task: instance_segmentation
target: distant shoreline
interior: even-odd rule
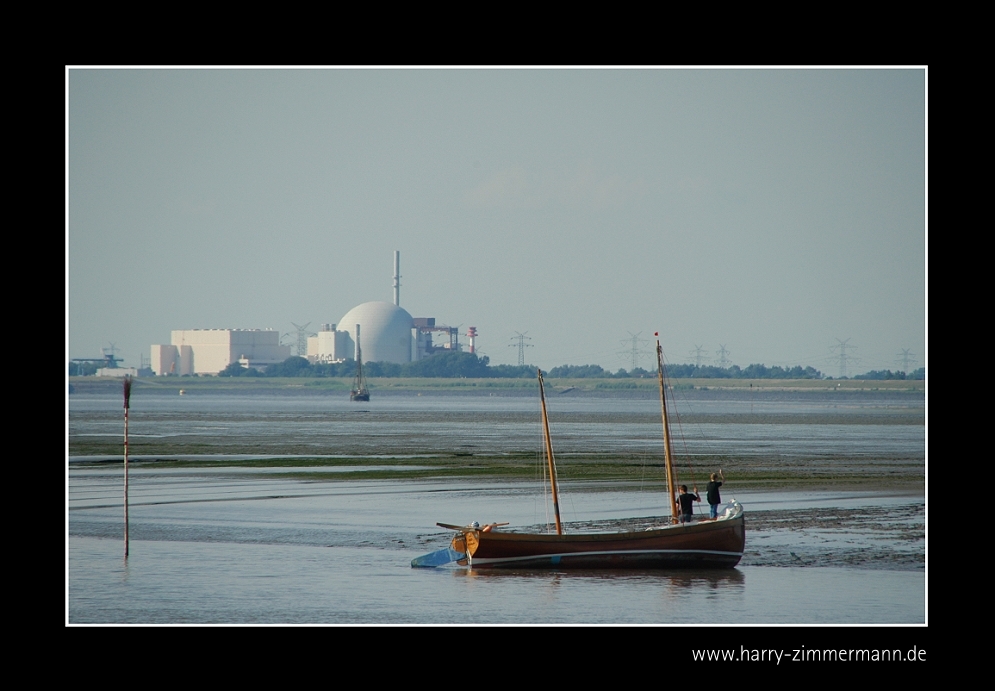
[[[135,389],[178,394],[181,389],[185,392],[236,393],[293,392],[323,394],[348,393],[352,385],[352,378],[288,378],[276,377],[230,378],[189,376],[185,377],[149,377],[135,379]],[[842,393],[875,392],[925,394],[926,380],[730,379],[706,379],[690,378],[670,380],[671,387],[678,390],[754,392],[838,392]],[[524,395],[535,390],[535,379],[395,378],[371,378],[367,381],[372,392],[406,392],[467,393],[505,395]],[[659,391],[655,377],[622,379],[612,378],[546,378],[547,388],[553,392],[570,395],[616,395],[626,393],[641,395]],[[121,380],[107,377],[84,376],[69,378],[70,393],[109,393],[121,388]]]

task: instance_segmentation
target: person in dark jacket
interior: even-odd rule
[[[710,507],[710,519],[717,519],[718,506],[721,502],[719,488],[724,482],[724,477],[721,468],[718,473],[712,473],[710,476],[710,481],[706,488],[706,497]],[[718,481],[720,477],[722,481]]]
[[[678,498],[680,505],[680,514],[679,519],[681,523],[687,523],[693,521],[693,502],[700,502],[700,498],[696,486],[694,488],[694,494],[688,493],[688,489],[686,485],[680,485],[681,493]]]

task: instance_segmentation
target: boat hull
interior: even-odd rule
[[[745,545],[745,526],[741,509],[733,516],[712,521],[666,526],[639,532],[559,535],[524,534],[494,532],[464,531],[455,541],[464,540],[470,556],[467,563],[474,568],[566,569],[571,568],[733,568],[741,560]]]

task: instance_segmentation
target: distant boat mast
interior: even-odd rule
[[[393,280],[394,302],[394,306],[399,306],[399,292],[400,286],[399,261],[399,250],[394,250],[394,271]]]
[[[353,401],[370,401],[369,392],[366,383],[363,371],[361,346],[360,339],[360,324],[356,324],[356,352],[357,372],[350,398]]]

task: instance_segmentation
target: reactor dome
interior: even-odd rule
[[[356,324],[360,325],[360,334],[363,362],[386,361],[396,363],[406,363],[411,361],[411,353],[413,318],[406,310],[394,304],[385,302],[367,302],[353,308],[340,319],[336,330],[349,332],[353,345],[356,341]]]

